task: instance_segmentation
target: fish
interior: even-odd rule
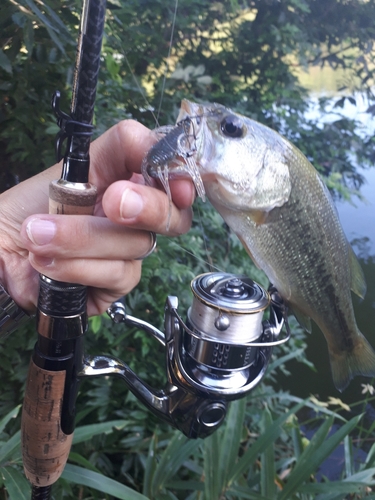
[[[196,139],[190,161],[195,161],[207,198],[238,238],[257,267],[263,270],[303,327],[311,333],[311,318],[323,333],[327,342],[334,385],[341,393],[356,375],[375,377],[375,354],[370,344],[357,327],[353,307],[351,291],[363,299],[366,292],[366,284],[361,267],[343,231],[332,197],[318,172],[300,150],[280,134],[266,126],[218,104],[200,104],[183,99],[176,124],[187,119],[191,120],[189,135]],[[169,179],[189,178],[184,156],[177,156],[167,169]],[[147,176],[158,177],[157,170],[148,165]]]

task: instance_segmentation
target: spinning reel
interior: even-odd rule
[[[284,305],[277,291],[272,287],[267,292],[250,278],[217,272],[200,275],[191,282],[193,300],[185,322],[178,312],[178,298],[172,295],[167,298],[165,308],[164,333],[148,323],[128,315],[122,302],[116,302],[108,309],[108,313],[114,322],[138,327],[155,337],[165,348],[166,359],[167,383],[163,390],[152,389],[137,376],[123,361],[107,356],[86,357],[82,371],[79,376],[117,375],[123,379],[128,387],[153,413],[181,431],[189,438],[206,437],[216,430],[224,420],[229,402],[243,396],[255,387],[263,377],[269,363],[273,347],[289,340],[289,330],[286,322],[286,334],[279,339],[286,317]],[[269,319],[262,321],[264,312],[269,307]]]

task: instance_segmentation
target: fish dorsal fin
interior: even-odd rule
[[[294,304],[291,308],[293,313],[299,324],[306,332],[311,333],[312,331],[311,319],[304,313],[299,310]]]
[[[363,271],[353,250],[351,246],[348,243],[349,253],[349,265],[351,281],[351,290],[358,296],[363,299],[366,293],[367,288]]]

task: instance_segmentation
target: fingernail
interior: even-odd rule
[[[39,245],[44,245],[49,243],[53,238],[56,232],[56,228],[55,223],[49,220],[41,219],[33,219],[28,222],[26,228],[27,234],[29,238],[34,244]]]
[[[142,211],[144,204],[142,197],[136,192],[129,188],[124,191],[121,198],[120,209],[120,214],[123,219],[127,219],[135,217]]]

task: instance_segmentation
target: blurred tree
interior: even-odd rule
[[[359,138],[345,119],[335,125],[334,144],[323,146],[318,130],[304,119],[307,92],[298,82],[296,70],[314,65],[346,68],[347,78],[342,86],[349,94],[359,89],[373,100],[374,70],[375,0],[261,0],[213,2],[209,0],[180,0],[175,16],[175,2],[139,0],[128,1],[109,0],[103,55],[104,62],[97,102],[96,124],[98,133],[122,118],[133,117],[151,126],[156,125],[151,109],[162,123],[174,122],[181,97],[220,102],[282,131],[307,152],[318,168],[327,174],[338,167],[332,158],[336,153],[344,159],[340,164],[341,172],[351,171],[350,178],[356,180],[348,158],[348,152]],[[1,185],[2,189],[50,165],[53,161],[53,136],[57,129],[50,107],[50,98],[56,87],[62,91],[67,110],[81,4],[75,0],[1,0],[0,35],[0,94],[1,98],[0,137]],[[358,147],[361,161],[372,153],[372,149]],[[316,129],[319,147],[312,147]],[[308,137],[299,131],[308,128]],[[172,24],[176,27],[171,39]]]

